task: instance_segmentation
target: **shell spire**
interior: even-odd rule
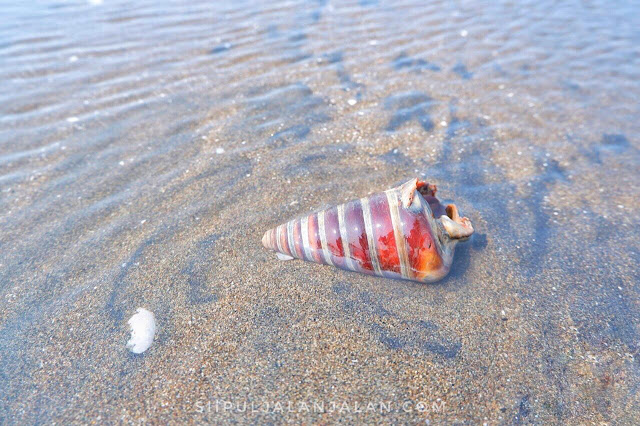
[[[276,252],[281,259],[293,258],[325,264],[352,271],[379,276],[425,282],[437,281],[447,275],[452,263],[455,246],[459,241],[466,240],[474,231],[468,218],[460,216],[455,204],[443,206],[436,197],[437,189],[435,185],[413,179],[397,187],[304,216],[290,221],[266,232],[262,239],[263,246]]]

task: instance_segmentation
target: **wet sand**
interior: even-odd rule
[[[204,2],[77,2],[6,6],[0,25],[0,136],[0,423],[69,422],[366,422],[630,424],[640,416],[640,288],[638,243],[640,168],[640,20],[637,6],[597,2],[559,6],[547,1],[496,5],[368,1],[338,3],[329,1],[208,5]],[[429,285],[374,278],[311,263],[279,261],[259,243],[264,231],[299,215],[388,188],[416,176],[436,184],[443,200],[455,202],[477,231],[471,240],[457,248],[452,272],[444,281]],[[155,343],[141,356],[127,352],[127,320],[139,306],[154,312],[158,325]]]

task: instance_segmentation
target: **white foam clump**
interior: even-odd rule
[[[127,343],[127,347],[132,353],[139,354],[145,352],[151,345],[153,341],[156,329],[155,317],[154,317],[153,313],[143,308],[138,308],[136,312],[128,321],[130,327],[131,337]]]

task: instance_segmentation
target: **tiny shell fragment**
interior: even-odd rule
[[[155,317],[154,317],[153,313],[143,308],[138,308],[136,312],[128,321],[130,327],[131,337],[127,343],[127,347],[132,353],[139,354],[145,352],[151,345],[153,341],[156,329]]]

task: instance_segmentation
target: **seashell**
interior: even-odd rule
[[[261,241],[266,248],[276,251],[279,259],[288,260],[295,258],[333,266],[351,271],[390,278],[411,280],[421,282],[432,282],[442,279],[450,270],[456,244],[467,239],[475,232],[468,218],[460,216],[455,204],[442,205],[436,197],[437,186],[413,179],[395,188],[336,206],[288,222],[266,232]]]

